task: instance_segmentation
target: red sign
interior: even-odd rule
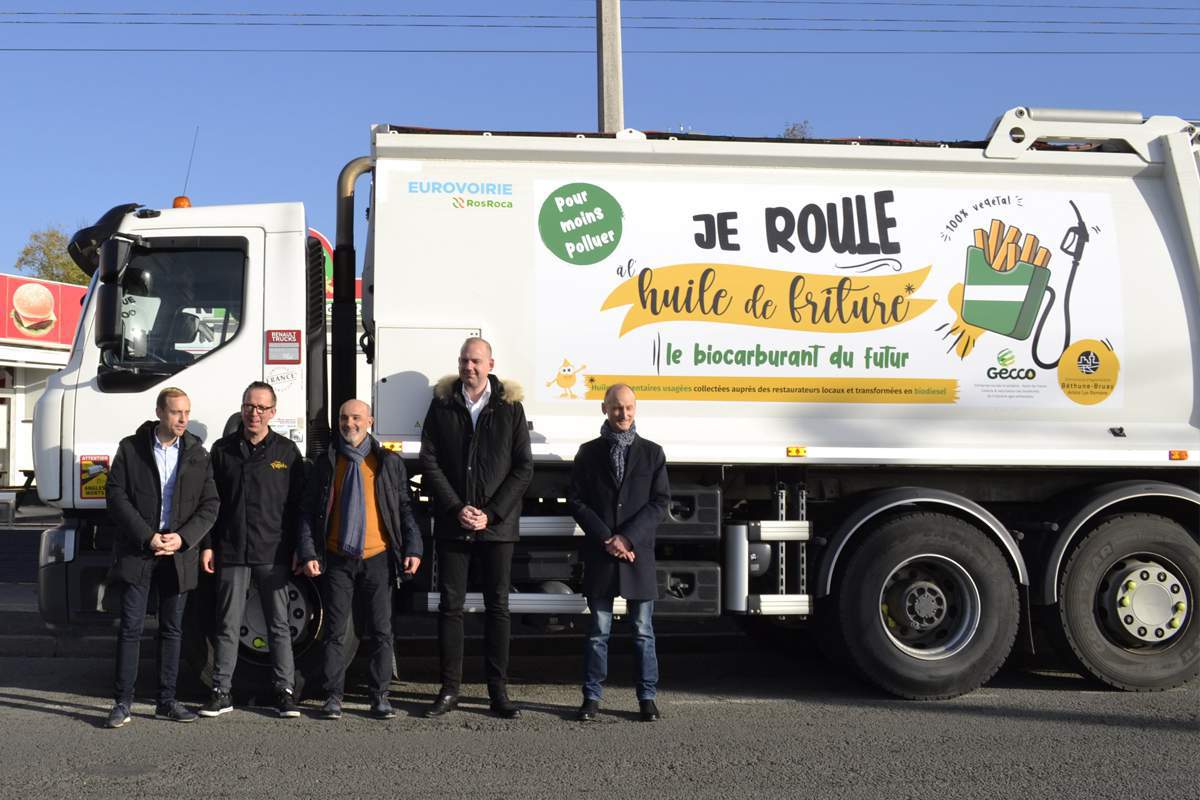
[[[0,338],[27,345],[57,348],[70,347],[81,314],[82,302],[88,287],[12,275],[0,275],[0,299],[3,303],[3,317],[0,321]]]
[[[267,330],[266,335],[266,351],[265,364],[301,364],[301,338],[299,330]]]

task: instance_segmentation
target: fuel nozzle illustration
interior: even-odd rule
[[[1069,346],[1071,339],[1070,302],[1074,280],[1086,245],[1090,237],[1087,227],[1077,206],[1073,201],[1068,201],[1077,218],[1076,224],[1067,230],[1060,246],[1061,251],[1072,258],[1072,264],[1064,294],[1063,307],[1064,324],[1063,345],[1058,354],[1053,361],[1043,362],[1037,354],[1043,326],[1055,301],[1055,294],[1052,288],[1048,287],[1049,299],[1036,331],[1031,349],[1032,358],[1037,365],[1044,369],[1052,369],[1058,366],[1062,356]]]
[[[1039,243],[1038,237],[1013,226],[1006,227],[1001,220],[992,220],[989,230],[975,229],[975,246],[968,247],[960,315],[963,323],[982,330],[992,331],[1013,339],[1026,340],[1033,333],[1032,353],[1035,363],[1046,370],[1056,367],[1070,341],[1070,300],[1074,279],[1090,234],[1074,201],[1069,201],[1078,222],[1068,229],[1060,246],[1061,251],[1073,259],[1063,302],[1064,326],[1064,345],[1052,362],[1043,362],[1037,354],[1043,327],[1056,299],[1056,292],[1049,284],[1052,273],[1048,267],[1051,252]]]

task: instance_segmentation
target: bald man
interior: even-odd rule
[[[652,616],[658,592],[655,559],[656,529],[667,513],[671,496],[664,452],[660,446],[639,436],[635,424],[637,401],[631,386],[616,383],[607,390],[600,409],[605,418],[598,438],[582,445],[573,461],[568,501],[572,515],[585,534],[581,549],[584,565],[583,588],[590,612],[591,625],[585,653],[583,700],[576,719],[586,722],[597,720],[608,663],[608,644],[613,622],[613,601],[616,596],[625,598],[634,629],[635,683],[641,721],[656,722],[660,716],[656,701],[659,676]]]
[[[317,459],[307,493],[301,540],[311,548],[300,552],[300,570],[311,577],[323,574],[327,632],[325,636],[324,687],[327,696],[320,715],[327,720],[341,717],[347,655],[344,651],[345,634],[355,605],[363,609],[362,630],[370,648],[369,691],[371,717],[388,720],[396,715],[387,697],[392,668],[391,588],[402,575],[412,576],[420,565],[423,549],[420,533],[412,514],[407,474],[401,457],[380,446],[370,433],[374,421],[368,403],[351,398],[339,409],[338,430],[325,458]]]

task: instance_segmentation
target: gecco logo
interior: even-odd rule
[[[1015,369],[990,367],[987,371],[987,378],[994,380],[1031,381],[1036,379],[1037,373],[1033,368]]]

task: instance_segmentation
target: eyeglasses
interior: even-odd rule
[[[265,406],[246,403],[241,405],[242,413],[251,414],[256,412],[261,415],[263,415],[275,408],[275,406]]]

